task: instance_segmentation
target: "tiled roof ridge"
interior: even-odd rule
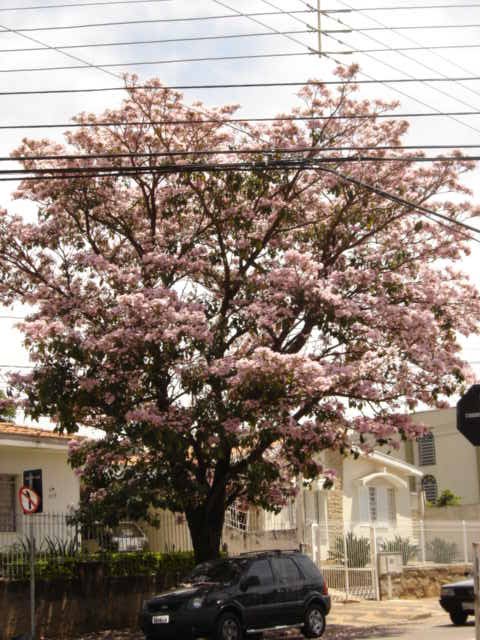
[[[23,436],[37,439],[41,438],[62,440],[66,442],[73,439],[83,440],[84,438],[75,434],[61,434],[55,431],[45,429],[38,427],[34,427],[23,425],[18,425],[14,423],[0,422],[0,436],[4,435]]]

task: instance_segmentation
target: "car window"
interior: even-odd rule
[[[203,563],[197,566],[186,580],[188,582],[212,582],[231,583],[236,581],[239,577],[243,567],[241,561],[225,560],[216,561]]]
[[[299,565],[301,570],[306,577],[314,580],[318,581],[322,579],[322,575],[318,568],[308,556],[298,554],[300,555],[295,556],[295,562]]]
[[[274,566],[279,578],[280,582],[290,582],[295,581],[301,579],[301,575],[298,568],[291,558],[285,557],[279,557],[273,559]]]
[[[273,584],[273,575],[270,563],[267,559],[262,559],[253,562],[249,568],[246,575],[247,579],[250,576],[257,576],[260,581],[260,585],[267,586]]]

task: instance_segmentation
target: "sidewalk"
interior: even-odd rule
[[[444,617],[448,615],[441,608],[438,602],[438,598],[427,598],[429,599],[411,600],[361,601],[343,603],[334,601],[328,620],[329,625],[367,626],[382,625],[399,625],[410,624],[439,615]]]
[[[431,621],[438,620],[447,622],[448,618],[446,613],[441,609],[436,598],[417,600],[365,601],[348,602],[344,603],[338,602],[333,603],[331,612],[327,619],[327,628],[322,640],[354,640],[379,638],[386,635],[393,637],[401,634],[405,627],[420,624],[427,620]],[[78,636],[74,640],[144,640],[140,631],[108,631]],[[298,631],[294,630],[265,633],[265,640],[299,640],[305,638]]]

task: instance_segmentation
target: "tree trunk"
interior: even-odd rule
[[[208,561],[216,559],[220,557],[220,547],[225,515],[225,503],[223,498],[212,503],[208,501],[194,509],[186,511],[186,516],[191,536],[196,564],[197,563]]]

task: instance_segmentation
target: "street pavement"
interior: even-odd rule
[[[420,600],[365,601],[341,603],[334,602],[327,620],[327,627],[323,640],[475,640],[475,630],[472,617],[465,627],[457,627],[451,624],[448,616],[440,607],[437,599],[424,599]],[[74,640],[143,640],[143,634],[137,630],[125,631],[112,631],[77,636]],[[303,636],[297,631],[291,630],[284,632],[269,632],[265,634],[265,640],[303,640]]]

